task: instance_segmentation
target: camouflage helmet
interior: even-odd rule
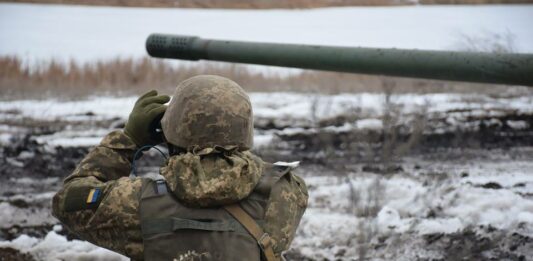
[[[246,150],[251,148],[253,144],[253,122],[252,109],[249,97],[239,85],[227,78],[211,75],[200,75],[188,79],[182,82],[177,86],[172,99],[161,121],[163,132],[167,141],[173,145],[187,150],[208,148],[218,146],[228,148],[237,148],[241,150]]]

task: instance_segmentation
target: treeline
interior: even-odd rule
[[[507,89],[502,86],[402,78],[305,70],[289,73],[252,69],[248,66],[213,62],[199,62],[192,65],[148,58],[130,59],[116,59],[83,64],[77,62],[63,63],[52,61],[37,63],[30,66],[17,57],[4,56],[0,58],[0,99],[24,99],[31,98],[44,99],[52,97],[71,99],[84,98],[91,95],[134,95],[150,89],[157,89],[170,95],[178,83],[190,77],[201,74],[213,74],[227,77],[235,81],[248,91],[255,92],[274,92],[283,91],[313,93],[377,92],[390,91],[397,93],[460,92],[493,92],[498,93]]]

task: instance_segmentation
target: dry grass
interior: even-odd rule
[[[201,62],[190,65],[177,65],[163,60],[146,58],[132,59],[118,59],[87,64],[72,62],[67,64],[54,61],[39,63],[30,67],[26,65],[19,57],[0,57],[0,99],[43,98],[56,97],[70,99],[83,98],[89,95],[126,95],[137,94],[149,89],[157,89],[166,93],[171,93],[176,85],[183,80],[199,74],[214,74],[224,76],[234,80],[247,90],[253,92],[262,91],[267,92],[282,91],[324,93],[332,94],[348,92],[382,92],[384,83],[394,82],[394,93],[414,92],[418,93],[439,92],[493,92],[497,93],[506,89],[502,86],[425,80],[417,79],[315,71],[308,70],[283,76],[273,73],[261,73],[257,70],[250,70],[248,66],[216,62]]]
[[[109,6],[144,7],[168,7],[191,8],[217,8],[240,9],[249,9],[298,8],[311,8],[340,6],[380,6],[403,5],[410,5],[418,1],[414,0],[320,0],[297,0],[283,1],[279,0],[275,1],[271,0],[0,0],[0,2],[14,2],[37,3],[66,4]],[[490,4],[529,3],[533,3],[533,0],[419,0],[419,4]]]

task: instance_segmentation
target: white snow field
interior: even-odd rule
[[[533,31],[531,27],[533,20],[533,5],[444,6],[361,7],[326,8],[303,10],[231,10],[136,8],[99,7],[0,3],[0,55],[16,55],[26,59],[42,61],[48,59],[88,61],[118,57],[138,57],[146,55],[144,42],[151,32],[190,35],[219,39],[330,45],[444,50],[455,49],[464,36],[483,37],[488,34],[513,35],[516,52],[533,52]]]
[[[317,94],[279,93],[250,93],[254,111],[254,120],[257,125],[273,124],[278,130],[256,133],[256,148],[269,144],[275,134],[294,134],[313,131],[316,122],[344,116],[357,116],[357,120],[345,122],[343,126],[327,126],[324,130],[332,132],[341,132],[353,129],[381,129],[386,97],[382,94],[365,93],[328,95]],[[35,140],[40,143],[55,146],[93,146],[99,143],[100,139],[109,130],[92,126],[89,130],[85,124],[103,120],[124,122],[131,111],[137,97],[90,97],[83,101],[32,100],[0,101],[0,119],[16,121],[60,121],[72,123],[65,130],[48,135],[36,136]],[[445,118],[446,126],[435,126],[434,132],[440,132],[469,127],[462,125],[465,118],[471,116],[497,116],[506,111],[514,111],[519,114],[533,112],[533,96],[529,95],[509,94],[510,97],[492,97],[488,95],[470,94],[401,94],[392,96],[391,101],[400,108],[405,118],[422,110],[431,118]],[[10,136],[23,134],[18,128],[6,125],[0,125],[0,144],[10,143]],[[524,121],[512,121],[507,123],[517,129],[529,127],[529,123]],[[85,122],[78,128],[76,122]],[[493,124],[503,124],[495,121]]]

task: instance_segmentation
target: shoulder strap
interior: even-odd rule
[[[257,242],[265,257],[266,261],[277,261],[280,259],[277,259],[272,248],[272,242],[269,234],[264,232],[264,231],[249,214],[244,211],[238,204],[224,205],[224,209],[230,213],[237,221],[239,221],[254,238]]]

